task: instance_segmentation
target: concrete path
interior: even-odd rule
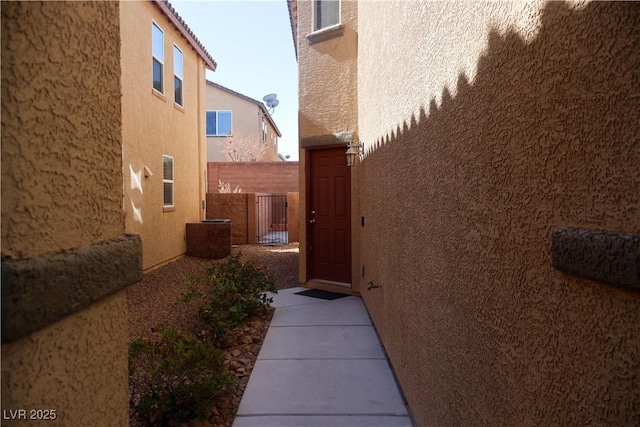
[[[413,426],[362,300],[357,297],[346,297],[330,301],[295,294],[306,289],[295,288],[279,291],[272,304],[276,309],[264,342],[240,404],[233,427],[311,427],[315,426],[338,427],[388,427]]]

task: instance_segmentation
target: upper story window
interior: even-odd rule
[[[174,78],[174,99],[176,104],[183,106],[183,53],[178,47],[174,45],[173,56]]]
[[[314,0],[313,5],[314,23],[313,30],[316,31],[339,24],[340,22],[340,0]]]
[[[206,136],[229,136],[232,132],[232,111],[226,110],[222,110],[218,111],[206,111]]]
[[[341,5],[340,0],[313,0],[312,5],[313,25],[312,32],[306,36],[310,45],[344,35],[344,27],[341,21]]]
[[[262,142],[265,143],[266,143],[267,139],[267,125],[263,117],[262,122]]]
[[[160,93],[164,93],[163,80],[164,52],[164,33],[155,22],[152,25],[152,57],[153,79],[153,88]]]

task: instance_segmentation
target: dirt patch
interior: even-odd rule
[[[187,288],[187,277],[202,273],[206,266],[214,262],[222,262],[189,257],[185,256],[144,275],[142,281],[128,288],[127,295],[129,334],[130,341],[140,338],[153,339],[156,326],[161,324],[168,328],[188,333],[193,318],[196,314],[193,306],[182,303],[182,294]],[[231,374],[237,378],[237,390],[230,398],[221,400],[213,409],[208,420],[191,425],[206,426],[231,426],[241,398],[270,323],[272,310],[266,315],[252,319],[244,325],[231,333],[229,346],[225,350],[225,363]],[[259,264],[266,266],[275,279],[279,290],[298,286],[298,243],[293,244],[272,246],[262,245],[249,245],[233,246],[232,253],[240,253],[243,260],[250,259]],[[141,425],[132,418],[131,426]]]

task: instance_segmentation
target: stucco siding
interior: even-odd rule
[[[40,424],[87,426],[128,426],[128,399],[126,309],[124,293],[117,291],[131,282],[116,284],[122,277],[104,277],[104,288],[113,290],[108,298],[96,291],[95,303],[88,306],[84,271],[72,271],[74,263],[59,263],[53,267],[70,269],[60,277],[46,277],[38,283],[33,282],[56,255],[77,259],[106,261],[93,248],[121,238],[125,230],[122,209],[122,151],[119,2],[2,2],[2,312],[3,321],[2,368],[2,425],[29,425]],[[27,323],[29,319],[48,320],[21,338],[5,333],[16,319],[5,317],[17,307]],[[32,421],[30,410],[55,410],[55,421]],[[7,273],[10,260],[23,267],[17,280]],[[50,300],[54,300],[58,312],[74,314],[52,321]],[[26,419],[12,420],[23,409]],[[95,277],[91,286],[99,288],[101,280]],[[139,257],[139,250],[133,249],[130,255]]]
[[[366,273],[361,279],[361,290],[370,281],[381,287],[362,293],[418,425],[639,425],[640,414],[640,294],[602,283],[572,276],[551,267],[551,238],[555,227],[568,227],[640,235],[640,53],[636,47],[640,36],[640,7],[633,3],[489,2],[361,2],[358,7],[358,129],[367,152],[356,176],[361,214],[365,219],[358,243]]]
[[[56,425],[129,426],[128,393],[126,302],[124,293],[120,293],[14,343],[2,346],[2,407],[5,411],[2,425],[29,426],[39,423]],[[10,421],[10,411],[20,409],[55,410],[55,421],[36,421],[32,419]],[[28,410],[27,417],[32,414]]]
[[[354,131],[357,127],[357,98],[356,81],[358,37],[357,3],[353,1],[341,1],[341,22],[344,26],[344,35],[317,43],[309,44],[307,36],[312,33],[312,2],[301,2],[298,6],[297,39],[300,47],[298,51],[299,75],[299,131],[301,139],[310,136],[323,135],[348,131]]]
[[[122,110],[123,120],[124,206],[126,230],[141,235],[143,246],[143,262],[145,270],[181,255],[186,251],[185,226],[186,222],[199,222],[204,214],[201,204],[204,199],[204,179],[206,171],[206,153],[204,133],[204,108],[203,102],[204,82],[204,64],[187,42],[152,2],[123,2],[121,6],[122,48]],[[152,21],[164,31],[164,96],[152,90],[152,70],[151,41]],[[163,207],[163,154],[174,158],[174,208],[168,210]],[[173,67],[173,44],[183,51],[183,108],[174,104]]]
[[[118,7],[97,3],[82,3],[72,7],[62,3],[50,4],[8,3],[2,2],[2,255],[23,258],[95,242],[120,235],[122,231],[121,189],[122,181],[121,136],[120,109]],[[75,27],[75,22],[90,22],[95,31]]]

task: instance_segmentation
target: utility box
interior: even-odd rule
[[[186,223],[186,242],[187,248],[186,255],[200,258],[211,259],[221,259],[231,254],[231,219],[207,219],[199,223]]]

